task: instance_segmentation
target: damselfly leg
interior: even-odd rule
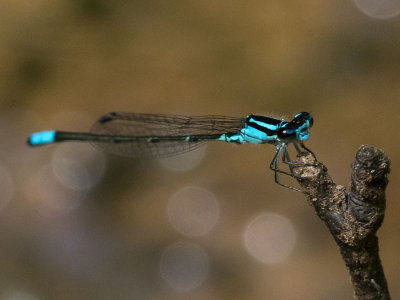
[[[297,141],[296,144],[299,143],[302,148],[308,152],[313,156],[316,161],[317,159],[314,153],[308,148],[304,145],[303,141]]]
[[[275,182],[280,185],[289,189],[300,192],[304,192],[299,189],[286,184],[281,183],[279,180],[279,173],[289,176],[298,180],[302,179],[295,175],[293,171],[294,167],[299,166],[313,166],[314,164],[299,162],[292,161],[290,158],[288,148],[288,144],[283,143],[281,144],[276,144],[276,152],[274,157],[270,164],[270,168],[274,173]],[[298,153],[302,153],[300,147],[310,153],[315,157],[314,153],[312,151],[305,147],[303,143],[299,142],[293,142],[294,147]],[[281,162],[289,166],[289,172],[279,169],[279,165],[280,155],[281,157]]]
[[[289,165],[290,173],[279,169],[279,158],[281,153],[283,152],[282,157],[282,162],[284,158],[284,157],[288,157],[287,144],[281,143],[283,144],[277,144],[276,147],[276,152],[274,157],[272,161],[271,160],[270,169],[275,172],[274,173],[274,178],[276,183],[284,187],[295,191],[302,192],[304,192],[303,191],[297,188],[284,184],[279,181],[279,173],[282,174],[292,177],[294,177],[293,171],[291,165]]]
[[[278,162],[279,164],[279,159],[281,152],[284,152],[287,147],[287,144],[277,144],[276,147],[276,151],[274,157],[271,162],[269,168],[276,173],[279,173],[284,174],[290,176],[292,176],[292,174],[285,171],[279,169]]]
[[[292,169],[293,167],[294,166],[312,166],[316,165],[312,163],[296,162],[295,162],[290,159],[288,151],[286,147],[282,156],[282,162],[288,165],[289,165],[292,175],[293,173]],[[316,161],[316,157],[314,153],[309,149],[305,146],[303,142],[301,142],[295,141],[297,142],[293,142],[293,144],[298,154],[302,153],[301,149],[299,148],[301,147],[302,148],[312,155]],[[300,143],[300,147],[299,147],[299,145]]]

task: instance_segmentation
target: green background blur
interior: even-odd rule
[[[351,299],[353,293],[348,274],[334,241],[301,194],[292,192],[276,185],[267,167],[275,152],[272,146],[234,146],[221,143],[210,144],[199,166],[185,172],[168,171],[153,161],[139,161],[107,155],[107,167],[100,182],[90,190],[80,205],[66,212],[41,211],[33,195],[32,181],[43,166],[50,163],[57,145],[36,149],[29,149],[24,142],[31,132],[49,129],[87,131],[97,118],[110,111],[118,111],[191,115],[215,114],[241,117],[251,113],[290,117],[301,111],[310,111],[315,119],[307,145],[328,168],[331,176],[338,184],[349,185],[350,165],[360,144],[370,144],[385,150],[392,162],[385,220],[379,232],[381,258],[393,299],[400,299],[400,240],[399,195],[400,51],[400,17],[385,19],[368,17],[351,1],[273,1],[269,0],[231,1],[130,1],[126,0],[22,1],[2,0],[0,6],[0,101],[1,167],[7,170],[14,186],[11,201],[0,210],[0,299],[16,299],[8,295],[22,295],[21,299]],[[206,235],[198,238],[185,237],[172,229],[165,212],[168,198],[178,190],[189,185],[199,186],[213,193],[220,203],[220,217],[215,228]],[[263,264],[247,254],[243,242],[243,231],[250,219],[263,212],[273,212],[289,219],[297,235],[295,247],[287,259],[277,264]],[[204,283],[196,289],[178,293],[163,283],[158,272],[159,258],[165,248],[177,241],[187,241],[202,246],[210,260],[210,270]],[[79,268],[73,267],[63,255],[56,255],[57,249],[64,249],[68,259],[77,260]],[[89,247],[75,247],[80,241]]]

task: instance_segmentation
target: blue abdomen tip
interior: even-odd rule
[[[33,146],[37,146],[44,145],[49,143],[53,143],[55,139],[55,131],[45,131],[41,132],[35,133],[31,135],[28,141],[29,144]]]

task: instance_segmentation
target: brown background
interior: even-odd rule
[[[138,161],[107,155],[107,167],[103,179],[90,191],[79,206],[66,212],[45,213],[39,208],[32,183],[42,166],[50,163],[57,145],[30,150],[24,143],[30,132],[48,129],[87,130],[98,117],[109,111],[120,111],[192,115],[213,114],[244,116],[250,113],[292,116],[300,111],[311,111],[315,120],[308,145],[327,166],[336,183],[349,185],[350,164],[360,144],[371,144],[384,150],[392,160],[385,221],[379,233],[381,256],[393,299],[400,298],[400,251],[399,185],[400,59],[400,17],[382,20],[366,16],[350,1],[257,1],[129,1],[125,0],[23,1],[3,0],[0,6],[0,165],[7,170],[14,185],[13,199],[0,212],[0,298],[18,291],[46,299],[351,299],[352,291],[347,272],[334,242],[301,194],[291,192],[274,184],[273,173],[266,169],[274,153],[272,146],[235,146],[216,143],[208,146],[206,155],[199,166],[186,172],[171,172],[152,161]],[[174,231],[166,218],[165,208],[169,197],[187,184],[200,186],[212,192],[220,202],[220,218],[213,231],[200,238],[187,238]],[[290,219],[297,236],[297,242],[289,257],[281,263],[269,265],[256,261],[247,253],[243,244],[243,230],[250,219],[263,212],[273,212]],[[205,282],[196,290],[184,293],[175,292],[163,283],[158,273],[159,258],[164,248],[177,241],[187,241],[203,246],[210,259],[210,272]]]

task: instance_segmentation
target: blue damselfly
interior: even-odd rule
[[[313,119],[310,113],[302,112],[296,115],[289,121],[263,116],[249,115],[245,118],[241,118],[211,115],[190,117],[173,115],[114,112],[105,115],[96,122],[90,132],[45,131],[32,134],[28,140],[29,146],[39,146],[64,141],[89,141],[109,152],[123,156],[139,158],[144,157],[166,157],[181,154],[196,148],[206,141],[223,141],[238,144],[270,144],[276,147],[275,155],[269,166],[275,173],[275,182],[287,188],[298,191],[300,190],[291,186],[279,182],[279,173],[295,177],[293,173],[293,166],[300,164],[291,161],[287,149],[289,144],[293,144],[296,150],[300,153],[300,147],[312,153],[309,149],[304,146],[303,141],[308,139],[310,135],[309,130],[313,124]],[[283,162],[289,166],[289,173],[278,168],[280,154]]]

